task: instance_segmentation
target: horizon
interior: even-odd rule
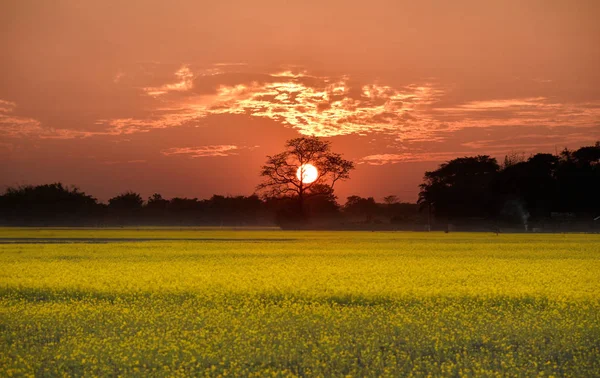
[[[73,185],[105,202],[112,196],[130,190],[147,197],[158,191],[166,198],[181,197],[205,199],[215,194],[251,195],[260,181],[259,171],[267,156],[279,152],[288,138],[311,135],[327,138],[335,151],[357,164],[350,180],[335,188],[339,200],[354,195],[379,199],[392,193],[405,202],[415,202],[425,171],[435,170],[440,163],[459,157],[486,154],[501,160],[507,153],[551,153],[595,144],[600,134],[600,26],[596,21],[600,11],[600,3],[592,1],[521,2],[481,3],[473,1],[420,3],[375,1],[366,5],[359,2],[293,3],[272,2],[222,4],[145,2],[143,8],[133,3],[67,1],[54,4],[28,1],[0,4],[0,13],[5,16],[0,37],[5,52],[0,60],[4,79],[0,83],[0,158],[2,162],[0,188],[56,182]]]
[[[60,184],[67,189],[77,189],[96,200],[98,204],[108,205],[110,199],[115,198],[121,195],[130,193],[140,195],[144,204],[147,204],[150,198],[154,195],[159,194],[164,200],[183,199],[188,199],[202,201],[209,201],[215,196],[221,196],[227,198],[243,197],[248,198],[256,195],[261,201],[267,200],[256,187],[252,193],[214,193],[205,197],[183,196],[167,196],[159,192],[150,190],[147,195],[133,190],[127,190],[112,194],[104,199],[99,197],[94,194],[82,189],[79,185],[55,181],[48,182],[36,184],[27,184],[11,186],[5,186],[0,194],[0,196],[6,193],[7,189],[18,189],[29,186],[31,187]],[[372,197],[376,203],[382,204],[386,202],[385,199],[386,195],[379,197],[368,195],[359,195],[352,193],[343,197],[336,195],[334,202],[341,206],[352,196],[356,196],[367,199]],[[511,165],[523,162],[527,162],[530,158],[547,152],[532,153],[528,155],[524,153],[516,153],[512,155],[504,155],[504,159],[518,159],[515,161],[510,161]],[[412,204],[417,204],[418,200],[412,201],[403,199],[403,196],[395,193],[390,193],[386,196],[391,196],[396,197],[397,203]],[[480,156],[488,156],[497,162],[500,169],[504,171],[506,162],[490,155],[477,155]],[[460,156],[454,159],[439,163],[435,170],[441,169],[443,164],[447,164],[461,158],[469,158]],[[589,147],[598,147],[600,141],[596,141],[595,146],[580,146],[580,148]],[[560,154],[557,152],[550,154],[560,159]],[[423,172],[423,180],[425,177],[427,172]],[[564,151],[574,152],[577,150],[567,150]]]

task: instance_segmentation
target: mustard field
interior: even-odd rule
[[[0,376],[317,376],[321,377],[420,376],[557,376],[587,377],[600,375],[600,235],[578,235],[429,233],[187,229],[100,230],[46,229],[39,230],[0,228]]]

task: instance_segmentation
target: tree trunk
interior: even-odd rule
[[[299,217],[303,222],[305,219],[304,198],[304,189],[302,184],[301,182],[300,187],[298,199],[298,213]]]
[[[302,182],[300,182],[300,185],[298,195],[298,210],[297,208],[298,214],[297,212],[298,219],[300,224],[303,224],[307,222],[307,215],[305,209],[305,198],[304,194],[305,188]]]

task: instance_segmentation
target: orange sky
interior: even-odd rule
[[[68,0],[46,1],[21,0],[0,2],[0,162],[0,187],[55,182],[74,184],[103,200],[125,190],[139,191],[146,197],[156,190],[166,197],[181,196],[205,198],[213,194],[251,194],[259,181],[258,172],[266,154],[278,153],[285,140],[302,134],[329,137],[335,149],[358,164],[351,180],[340,185],[337,192],[341,199],[351,194],[380,198],[391,193],[414,202],[424,171],[454,157],[487,153],[500,158],[512,151],[530,153],[593,144],[600,136],[600,1],[533,1],[281,1],[91,1]]]

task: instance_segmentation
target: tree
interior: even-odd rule
[[[324,219],[325,218],[330,219],[339,215],[339,206],[336,200],[337,198],[334,194],[332,189],[328,187],[315,188],[315,191],[322,194],[310,197],[306,201],[306,212],[309,217],[316,217]]]
[[[485,217],[494,212],[494,198],[489,186],[499,169],[497,160],[486,155],[481,156],[458,158],[440,165],[439,169],[425,173],[425,183],[420,185],[419,204],[433,207],[434,215],[450,218],[471,217]]]
[[[126,192],[110,199],[109,200],[109,208],[116,209],[116,210],[133,211],[141,209],[143,204],[143,200],[139,193],[131,192]]]
[[[384,198],[384,203],[389,206],[399,203],[400,201],[397,195],[389,195],[385,197]]]
[[[509,167],[526,161],[524,152],[519,152],[513,151],[506,155],[505,154],[504,162],[501,169],[505,169]]]
[[[558,185],[559,211],[564,212],[571,212],[594,215],[600,213],[600,196],[597,195],[600,191],[600,141],[593,146],[586,146],[574,151],[570,151],[565,148],[560,154],[560,162],[556,174]]]
[[[121,225],[126,224],[136,223],[142,220],[141,213],[144,202],[140,194],[129,191],[109,199],[108,204],[109,213],[113,218],[114,221]]]
[[[366,223],[370,223],[375,215],[378,211],[378,205],[375,201],[373,197],[363,198],[359,196],[354,195],[347,197],[347,201],[344,206],[344,212],[350,215],[360,217],[364,217]]]
[[[158,213],[165,212],[168,206],[169,202],[169,200],[164,199],[161,194],[157,193],[156,193],[149,197],[146,204],[146,208],[151,211],[154,212]]]
[[[23,186],[16,188],[8,188],[4,195],[0,196],[0,218],[20,224],[45,224],[49,222],[57,224],[79,224],[87,218],[97,215],[99,206],[95,198],[81,191],[76,186],[68,186],[58,183],[34,186]]]
[[[350,171],[354,168],[354,163],[348,160],[343,159],[341,155],[331,151],[330,142],[313,136],[290,139],[285,143],[285,151],[275,155],[267,156],[267,163],[262,167],[261,175],[265,179],[257,188],[265,198],[290,198],[296,201],[298,214],[303,217],[305,208],[305,201],[309,198],[321,195],[330,196],[337,181],[348,179]],[[306,164],[311,164],[317,168],[318,174],[314,182],[306,183],[298,179],[297,170]]]
[[[573,153],[572,155],[575,160],[580,166],[593,167],[600,165],[600,141],[593,146],[588,146],[582,147]]]
[[[507,214],[521,214],[517,217],[509,216],[515,219],[525,219],[527,213],[534,219],[548,218],[556,201],[556,190],[557,186],[555,174],[558,163],[558,158],[550,154],[541,153],[530,157],[528,160],[504,167],[496,176],[492,185],[495,198],[496,210],[500,215]]]

